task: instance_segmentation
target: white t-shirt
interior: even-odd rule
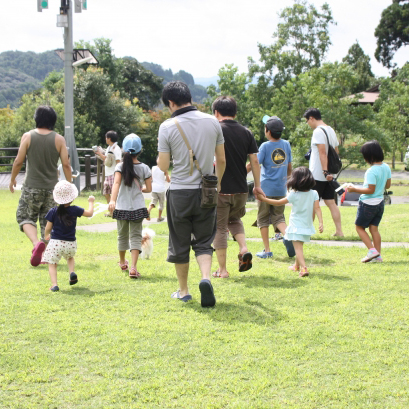
[[[115,171],[115,168],[117,164],[116,161],[119,160],[121,161],[122,157],[122,153],[121,148],[116,144],[118,143],[114,143],[112,146],[108,146],[106,150],[105,155],[106,156],[109,151],[113,152],[115,156],[115,159],[111,167],[105,166],[105,177],[109,176],[114,175]]]
[[[309,163],[309,168],[315,180],[322,181],[326,181],[321,164],[317,144],[325,144],[326,149],[326,153],[328,153],[328,145],[327,138],[324,132],[321,128],[324,128],[327,133],[329,142],[335,149],[339,144],[335,132],[330,126],[321,126],[323,127],[318,127],[313,131],[313,135],[311,141],[311,155]]]
[[[58,167],[59,177],[59,181],[67,180],[66,179],[65,175],[64,173],[62,164],[61,163]],[[71,166],[71,170],[73,174],[73,169]]]
[[[161,193],[166,191],[166,183],[165,185],[166,178],[165,173],[157,166],[153,166],[152,169],[152,192],[159,193]]]

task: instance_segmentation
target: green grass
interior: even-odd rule
[[[165,261],[167,248],[166,223],[151,226],[158,234],[152,259],[139,261],[138,266],[143,278],[131,281],[117,267],[116,232],[106,233],[77,232],[78,248],[76,268],[80,283],[69,287],[65,261],[59,267],[60,293],[50,293],[47,266],[29,266],[30,244],[18,228],[14,217],[19,195],[0,190],[2,234],[1,238],[0,313],[0,408],[7,408],[264,408],[405,408],[409,407],[408,366],[409,278],[407,272],[408,248],[384,248],[384,264],[361,264],[364,249],[305,245],[305,254],[311,273],[310,278],[300,279],[286,268],[290,263],[282,243],[273,243],[274,260],[254,260],[253,269],[245,273],[237,272],[237,244],[229,240],[228,261],[230,279],[212,279],[218,303],[214,309],[201,309],[198,289],[199,273],[196,263],[192,261],[189,283],[193,301],[186,304],[170,299],[170,293],[178,288],[173,266]],[[392,224],[400,231],[407,228],[408,205],[387,206],[382,230],[385,237],[392,238]],[[353,230],[346,224],[353,223],[355,209],[341,208],[346,233]],[[248,227],[256,214],[254,210],[244,217],[247,230],[257,236],[257,229]],[[260,250],[260,242],[248,241],[252,253]],[[86,196],[76,199],[76,204],[86,206]],[[332,230],[324,207],[324,223]]]

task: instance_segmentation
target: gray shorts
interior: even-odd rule
[[[201,196],[201,189],[185,189],[181,190],[168,190],[167,195],[167,219],[169,230],[169,241],[167,262],[182,264],[189,262],[190,247],[194,250],[196,256],[207,254],[212,256],[213,252],[212,244],[216,233],[216,208],[205,209],[200,207]]]
[[[163,210],[164,208],[165,196],[166,192],[153,192],[151,193],[152,199],[150,205],[151,206],[156,207],[156,205],[159,201],[159,210]]]
[[[37,227],[37,220],[39,221],[41,232],[41,238],[44,239],[44,232],[47,221],[45,217],[49,210],[57,205],[53,198],[52,190],[31,188],[23,186],[16,213],[16,218],[22,232],[24,224],[30,224]]]

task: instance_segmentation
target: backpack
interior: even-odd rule
[[[328,144],[327,163],[328,172],[332,174],[337,174],[342,168],[342,163],[337,153],[330,143],[329,140],[328,135],[324,128],[322,127],[318,127],[325,133],[327,140]]]

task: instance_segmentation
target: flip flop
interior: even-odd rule
[[[204,279],[200,281],[199,285],[199,289],[201,293],[201,306],[204,307],[213,307],[216,303],[216,297],[215,299],[213,288],[211,283],[210,280]]]
[[[45,249],[45,243],[41,241],[39,241],[35,246],[32,251],[32,255],[30,261],[31,265],[35,267],[39,265],[41,261],[42,255]]]
[[[229,278],[229,273],[227,273],[228,275],[226,276],[222,276],[220,272],[218,271],[216,271],[212,273],[212,276],[216,278]]]
[[[247,252],[242,255],[240,254],[238,255],[239,263],[239,271],[242,272],[250,270],[252,267],[252,256],[251,252]]]

